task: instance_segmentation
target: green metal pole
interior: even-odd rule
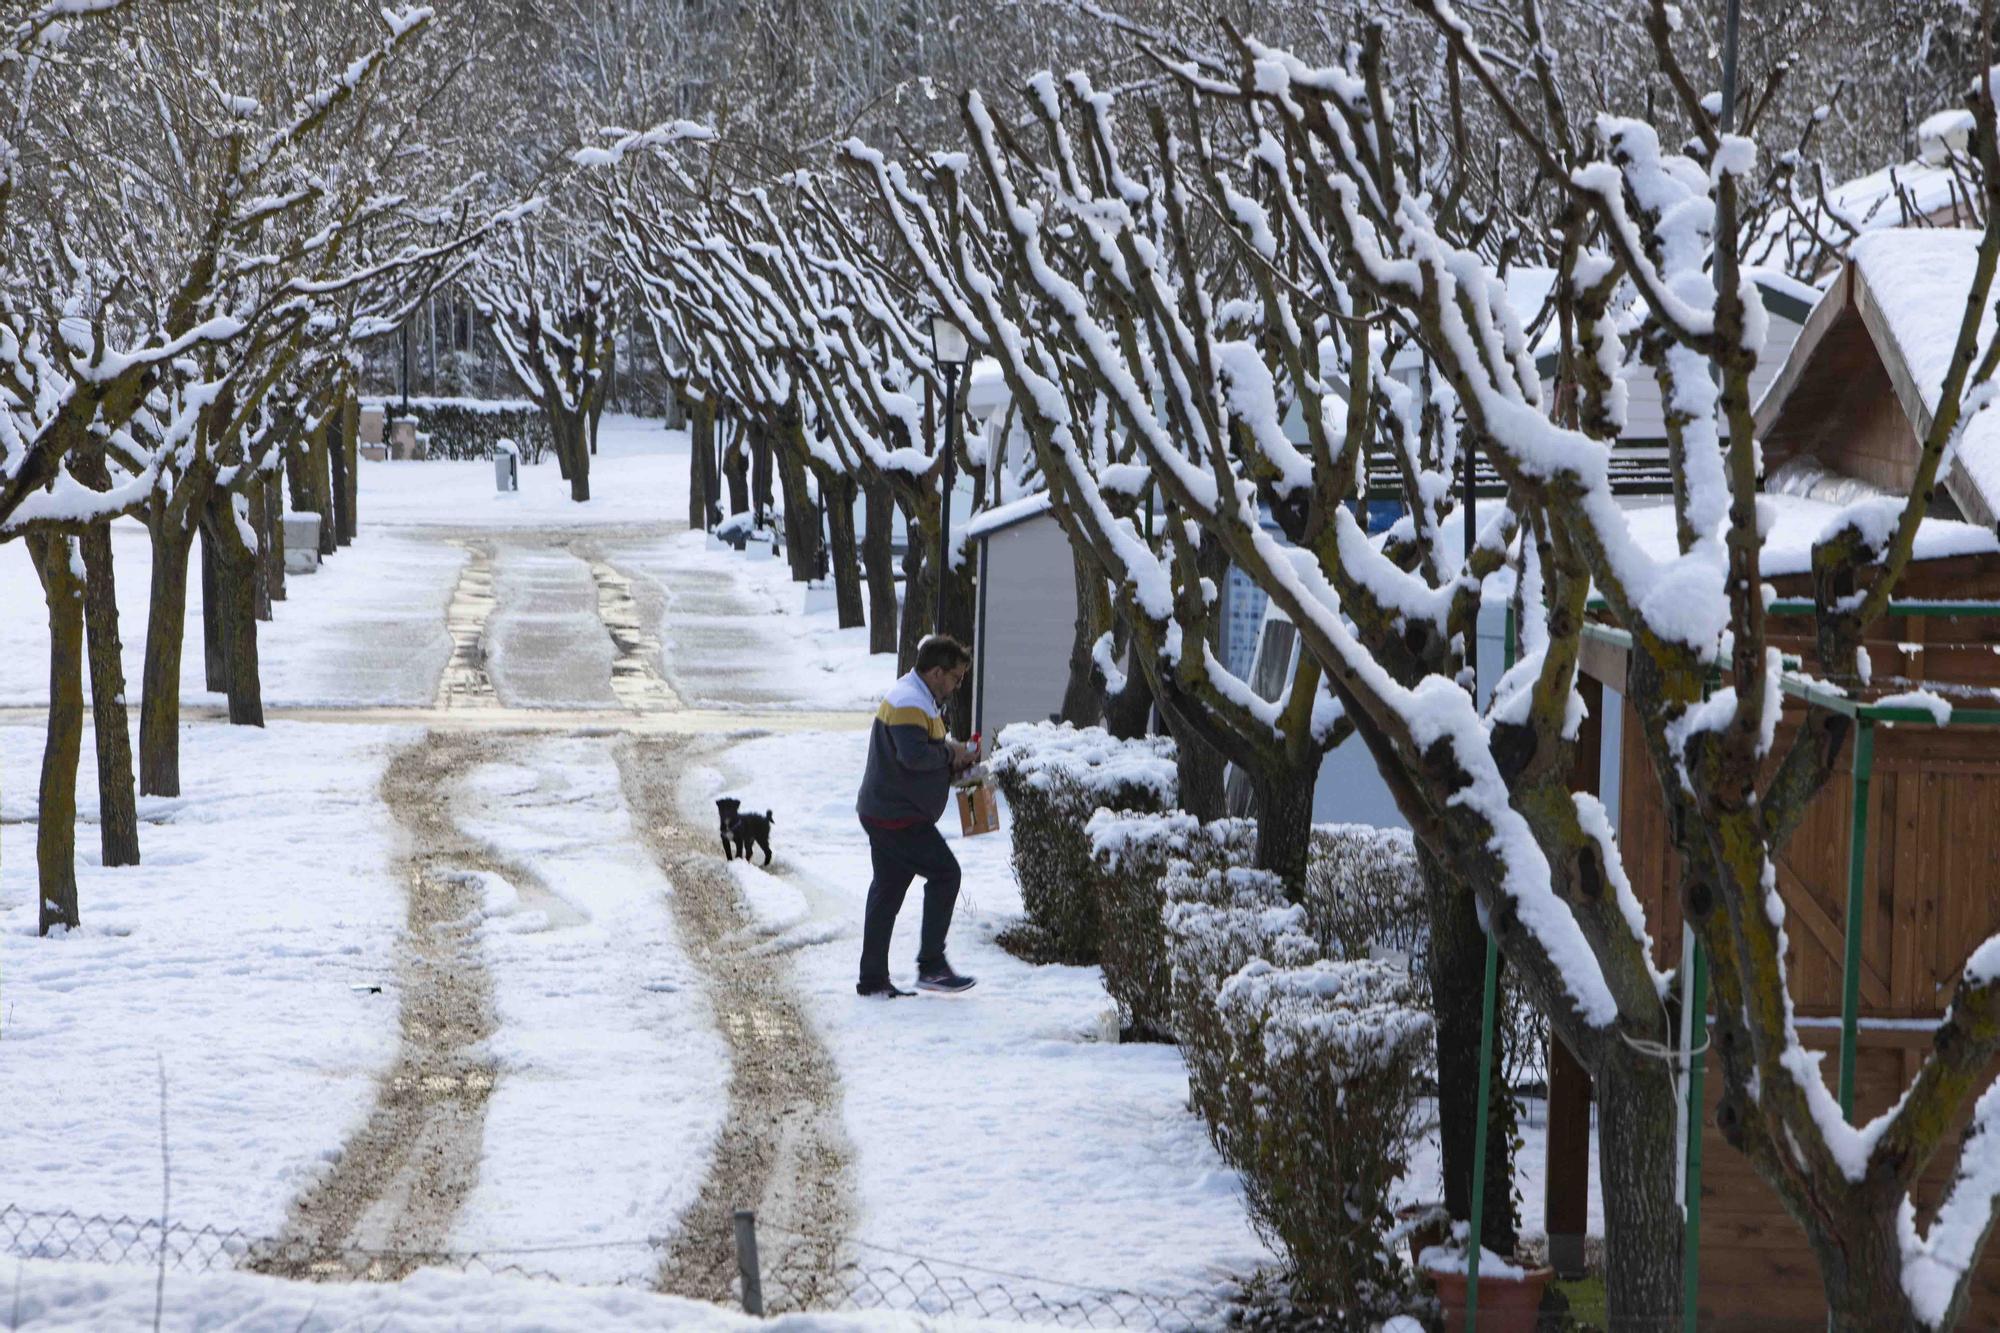
[[[1852,1122],[1853,1112],[1858,1019],[1869,798],[1873,761],[1873,727],[1866,718],[1860,720],[1854,759],[1844,967],[1839,1082],[1839,1101],[1843,1116]]]
[[[1691,1055],[1687,1089],[1687,1136],[1684,1187],[1685,1216],[1683,1326],[1685,1333],[1696,1333],[1700,1262],[1700,1208],[1705,1055]],[[1707,967],[1706,957],[1697,938],[1690,953],[1689,993],[1686,999],[1693,1017],[1689,1050],[1700,1051],[1706,1039]]]
[[[1496,1024],[1498,956],[1497,931],[1489,924],[1486,935],[1482,1005],[1482,1022],[1474,1154],[1470,1206],[1466,1329],[1476,1331],[1479,1284],[1479,1267],[1482,1244],[1485,1173],[1492,1092],[1492,1066]],[[1503,669],[1511,669],[1517,649],[1517,624],[1511,603],[1504,614]],[[1474,643],[1475,681],[1477,656],[1477,635],[1475,627]]]
[[[1495,1035],[1498,954],[1497,931],[1489,925],[1486,940],[1477,1119],[1472,1178],[1467,1297],[1467,1330],[1476,1330],[1486,1162],[1492,1090],[1491,1068]]]

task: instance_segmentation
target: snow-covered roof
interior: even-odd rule
[[[1767,579],[1809,572],[1812,545],[1847,507],[1803,497],[1765,493],[1757,498],[1760,513],[1770,516],[1760,555],[1760,571]],[[1915,559],[1926,560],[2000,552],[2000,538],[1990,528],[1954,520],[1929,517],[1920,525],[1914,551]],[[1670,558],[1679,551],[1673,505],[1666,503],[1626,511],[1635,541],[1657,560]]]
[[[1048,513],[1052,505],[1052,499],[1046,491],[986,509],[971,520],[964,530],[965,541],[970,542],[982,540],[999,531]]]
[[[1902,404],[1919,437],[1926,433],[1937,409],[1975,272],[1980,234],[1959,229],[1908,229],[1872,233],[1857,240],[1851,258],[1861,284],[1855,299],[1882,349],[1900,395],[1916,394],[1918,401]],[[1969,516],[1991,524],[2000,514],[2000,413],[1987,410],[1976,413],[1965,425],[1946,485]],[[1991,344],[1996,321],[1990,303],[1984,311],[1979,336],[1980,347]]]

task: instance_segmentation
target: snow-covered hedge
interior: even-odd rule
[[[429,438],[429,457],[458,460],[478,460],[490,458],[497,440],[511,439],[520,450],[524,462],[537,462],[552,442],[547,416],[532,401],[515,399],[484,400],[463,398],[413,397],[409,400],[409,415]],[[363,399],[364,405],[383,408],[389,417],[400,417],[403,409],[400,397]]]
[[[1312,832],[1305,886],[1305,902],[1311,930],[1333,957],[1362,958],[1384,955],[1401,957],[1410,970],[1414,1003],[1426,1012],[1434,1012],[1428,967],[1429,909],[1413,838],[1408,830],[1344,824],[1317,825]],[[1547,1022],[1511,972],[1503,971],[1498,1014],[1502,1070],[1510,1087],[1530,1086],[1545,1079]],[[1435,1082],[1435,1051],[1428,1051],[1422,1063],[1422,1078]]]
[[[1141,1040],[1172,1040],[1171,974],[1162,919],[1165,902],[1164,880],[1174,862],[1201,871],[1251,863],[1256,853],[1256,824],[1250,819],[1227,819],[1205,823],[1185,812],[1133,813],[1100,809],[1085,826],[1092,845],[1095,887],[1101,926],[1100,955],[1104,985],[1120,1009],[1122,1027],[1128,1037]]]
[[[1382,1238],[1392,1226],[1391,1189],[1407,1168],[1419,1091],[1418,1066],[1431,1042],[1431,1017],[1417,1006],[1408,970],[1392,960],[1327,958],[1327,922],[1313,922],[1306,906],[1288,902],[1276,875],[1241,867],[1199,870],[1182,861],[1167,873],[1165,927],[1172,972],[1176,1030],[1189,1068],[1191,1097],[1220,1153],[1243,1174],[1253,1222],[1291,1261],[1294,1296],[1309,1305],[1378,1318],[1402,1309],[1409,1299],[1404,1269]]]
[[[1172,741],[1160,736],[1122,742],[1100,728],[1076,728],[1067,724],[1021,723],[1004,729],[989,767],[1012,812],[1012,858],[1033,938],[1023,951],[1043,960],[1090,964],[1099,960],[1101,928],[1087,823],[1097,810],[1156,812],[1170,808],[1176,799],[1177,782]]]

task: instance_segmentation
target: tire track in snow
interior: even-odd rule
[[[734,879],[713,852],[714,833],[689,827],[678,814],[677,792],[694,748],[681,738],[627,738],[615,748],[625,792],[642,840],[674,887],[671,903],[684,946],[698,969],[731,1054],[728,1108],[707,1176],[662,1259],[655,1285],[664,1291],[712,1301],[730,1299],[735,1272],[731,1217],[737,1207],[753,1207],[773,1228],[759,1238],[767,1272],[784,1273],[783,1291],[770,1293],[791,1308],[820,1307],[840,1294],[834,1274],[852,1220],[851,1151],[841,1124],[839,1076],[830,1052],[804,1011],[786,960],[748,947],[754,936]]]
[[[453,591],[446,613],[447,629],[452,641],[452,652],[441,675],[435,701],[437,709],[498,706],[498,702],[488,670],[485,646],[486,626],[496,606],[493,544],[486,541],[462,542],[469,555]]]
[[[452,735],[431,731],[393,756],[382,782],[382,798],[410,844],[398,867],[408,890],[406,927],[398,958],[400,1044],[367,1122],[347,1140],[332,1170],[295,1200],[277,1254],[253,1266],[263,1272],[300,1279],[396,1281],[439,1256],[478,1173],[483,1144],[486,1106],[496,1079],[495,1065],[478,1047],[495,1029],[491,982],[476,935],[483,893],[473,869],[498,875],[529,892],[545,892],[530,870],[504,861],[459,830],[450,807],[454,788],[469,769],[498,759],[506,742],[482,735]]]

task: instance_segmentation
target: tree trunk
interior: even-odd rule
[[[334,486],[331,459],[333,450],[334,418],[329,416],[309,436],[309,483],[312,495],[312,508],[320,517],[318,545],[323,558],[337,552],[337,539],[333,501]]]
[[[930,629],[935,603],[932,562],[926,558],[926,543],[917,524],[912,521],[906,523],[907,544],[903,562],[903,600],[899,625],[898,650],[898,673],[905,674],[913,668],[918,647]]]
[[[569,462],[564,474],[569,483],[572,502],[583,503],[590,499],[589,473],[590,461],[587,443],[588,419],[585,411],[552,410],[549,414],[558,456],[568,456]]]
[[[893,561],[893,498],[886,483],[878,483],[864,487],[866,532],[862,552],[866,570],[868,597],[867,617],[870,634],[870,654],[894,653],[897,649],[897,602]]]
[[[1485,940],[1472,891],[1431,856],[1420,841],[1418,852],[1430,923],[1427,970],[1431,984],[1439,1090],[1438,1101],[1445,1205],[1454,1221],[1470,1218],[1478,1104],[1479,1059],[1483,1022]],[[1500,1075],[1502,1044],[1497,1035],[1493,1047],[1493,1084],[1489,1110],[1482,1245],[1503,1257],[1512,1253],[1519,1232],[1512,1191],[1513,1100]]]
[[[45,936],[56,928],[74,928],[80,924],[75,867],[76,786],[83,725],[83,586],[71,566],[72,547],[70,538],[30,537],[28,542],[44,587],[50,633],[49,708],[37,814],[37,854],[39,889],[39,933]]]
[[[974,643],[976,607],[976,573],[969,559],[960,562],[958,567],[945,572],[944,620],[937,630],[967,645]],[[965,738],[971,735],[973,714],[973,690],[962,686],[946,703],[943,709],[948,728],[956,737]]]
[[[731,516],[749,512],[750,506],[748,471],[749,463],[745,448],[745,430],[739,429],[732,436],[725,452],[724,469],[729,497],[729,512]]]
[[[1180,808],[1204,821],[1222,818],[1227,812],[1224,781],[1225,759],[1186,719],[1177,707],[1161,698],[1161,710],[1176,744],[1176,758]]]
[[[769,525],[774,507],[772,465],[772,445],[768,427],[761,422],[753,422],[749,429],[749,445],[751,456],[751,490],[756,522],[760,526]]]
[[[830,566],[835,587],[839,627],[843,629],[861,627],[866,623],[854,518],[857,484],[852,474],[829,470],[821,474],[820,487],[826,510],[831,549]]]
[[[1679,1102],[1667,1066],[1612,1039],[1605,1044],[1612,1055],[1593,1072],[1599,1101],[1598,1120],[1600,1181],[1604,1206],[1607,1310],[1611,1329],[1678,1327],[1682,1305],[1684,1219],[1676,1170],[1676,1129]],[[1872,1330],[1899,1325],[1884,1316],[1893,1307],[1874,1303],[1881,1294],[1872,1292],[1852,1323],[1835,1320],[1835,1327]],[[1900,1297],[1901,1260],[1894,1238],[1893,1217],[1884,1220],[1890,1235],[1886,1286]]]
[[[180,792],[178,769],[179,688],[191,535],[166,529],[163,524],[153,526],[153,567],[143,674],[140,739],[140,793],[149,795],[178,796]]]
[[[354,505],[358,490],[357,479],[360,402],[351,395],[344,395],[343,404],[336,418],[337,426],[331,445],[333,480],[333,520],[336,544],[341,547],[351,544],[358,530]]]
[[[707,462],[712,452],[709,439],[713,432],[714,416],[712,405],[705,399],[689,404],[690,463],[688,501],[688,525],[691,531],[705,531],[707,481],[706,476]]]
[[[720,414],[710,432],[711,454],[705,461],[704,528],[711,530],[720,524],[722,517],[720,500],[723,482],[723,470],[724,462],[721,444]]]
[[[233,495],[218,487],[209,491],[203,525],[204,550],[214,549],[219,603],[205,605],[204,616],[218,621],[225,657],[230,724],[260,726],[264,724],[254,602],[255,554],[245,543],[238,529]]]
[[[99,793],[101,860],[106,867],[140,864],[132,754],[116,600],[115,573],[108,523],[91,525],[79,540],[85,569],[84,601]]]
[[[785,496],[784,513],[785,541],[792,580],[799,582],[809,582],[817,574],[820,518],[808,485],[802,445],[795,441],[787,445],[778,445],[777,465]]]
[[[223,640],[218,567],[213,542],[205,529],[199,535],[199,563],[201,583],[205,689],[216,694],[228,689],[227,661]]]
[[[1146,734],[1154,704],[1151,684],[1146,672],[1130,659],[1129,653],[1125,665],[1124,689],[1104,696],[1103,724],[1112,736],[1121,739],[1136,739]]]
[[[1287,765],[1253,776],[1258,837],[1257,867],[1278,874],[1294,897],[1303,893],[1310,841],[1317,762],[1316,753],[1310,769],[1302,773]]]
[[[286,592],[284,554],[284,490],[281,455],[279,469],[268,476],[264,489],[265,527],[265,542],[260,554],[265,570],[265,579],[272,602],[285,600]]]
[[[1076,611],[1069,657],[1069,669],[1059,718],[1078,727],[1095,726],[1104,716],[1104,693],[1093,657],[1096,642],[1110,622],[1109,592],[1103,575],[1080,542],[1070,542]]]
[[[266,554],[270,546],[266,501],[267,478],[260,474],[252,477],[245,489],[248,521],[256,535],[257,543],[253,556],[252,587],[255,618],[260,621],[273,620],[272,600],[268,575],[269,564]]]

